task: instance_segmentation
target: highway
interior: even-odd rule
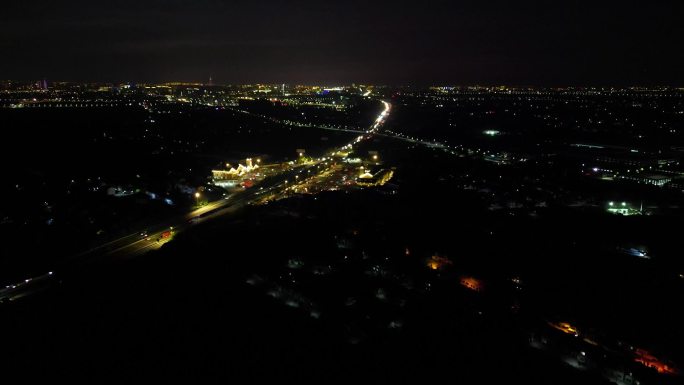
[[[81,258],[87,258],[91,255],[99,257],[106,256],[118,259],[135,257],[143,254],[151,250],[157,249],[169,241],[176,235],[194,226],[217,217],[233,213],[259,198],[260,194],[265,191],[271,191],[286,187],[288,178],[292,179],[296,173],[313,168],[318,162],[299,166],[278,175],[267,178],[249,189],[241,191],[221,200],[215,201],[181,216],[159,224],[151,228],[143,235],[139,233],[129,235],[109,244],[104,250],[100,247],[81,255]],[[161,236],[165,233],[171,234],[167,239]]]
[[[145,233],[136,232],[108,242],[72,256],[65,261],[57,270],[68,270],[84,264],[101,262],[105,260],[119,260],[138,257],[152,250],[158,249],[171,240],[173,236],[201,223],[215,218],[236,212],[245,206],[259,199],[263,193],[279,193],[287,187],[289,181],[294,181],[296,175],[311,171],[325,161],[324,157],[293,168],[280,174],[269,177],[250,188],[236,193],[224,199],[212,202],[202,207],[195,209],[184,215],[173,218],[149,228]],[[49,288],[53,284],[60,271],[51,271],[39,276],[27,278],[22,281],[4,285],[0,290],[0,305],[14,301]],[[382,100],[384,108],[371,127],[363,133],[374,135],[384,123],[391,109],[391,104]],[[326,153],[344,150],[348,150],[366,138],[360,136],[353,141],[337,149]],[[324,173],[328,168],[318,168],[316,173]],[[169,235],[164,238],[163,234]]]
[[[92,263],[99,263],[105,261],[123,260],[141,256],[150,251],[161,248],[164,244],[172,240],[173,236],[201,223],[224,215],[233,213],[259,198],[262,193],[281,189],[286,187],[288,178],[293,179],[295,174],[315,167],[320,162],[316,162],[294,168],[282,174],[268,178],[250,189],[239,192],[227,198],[216,201],[178,217],[174,218],[150,228],[143,234],[137,232],[106,243],[71,257],[62,266],[40,276],[27,278],[22,281],[9,284],[0,289],[0,305],[5,304],[42,291],[50,287],[58,276],[57,271],[64,271]],[[161,236],[165,233],[170,234],[166,239]]]

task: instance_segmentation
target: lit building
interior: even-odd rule
[[[679,372],[672,364],[659,359],[649,352],[643,349],[635,349],[635,361],[647,367],[654,369],[659,373],[676,374]]]
[[[482,281],[473,277],[468,276],[464,276],[460,278],[460,284],[465,287],[471,290],[478,292],[482,291],[483,287],[483,285]]]
[[[631,205],[626,202],[619,203],[610,201],[612,202],[608,202],[607,211],[614,214],[625,215],[625,216],[632,215],[637,215],[642,213],[641,209],[637,210],[637,209],[631,207]]]
[[[638,182],[638,183],[649,184],[661,187],[668,183],[672,181],[672,177],[667,175],[659,174],[636,174],[634,175],[620,175],[619,177],[622,179]]]
[[[569,323],[565,322],[554,323],[550,322],[549,325],[556,329],[561,331],[567,334],[578,335],[579,335],[579,333],[578,329]]]
[[[432,255],[428,260],[427,265],[431,270],[437,270],[445,268],[447,266],[451,266],[453,263],[450,259],[436,255]]]
[[[371,174],[367,169],[358,177],[357,182],[358,185],[366,187],[381,186],[388,182],[393,176],[393,171],[391,170],[382,169],[375,174]]]
[[[225,164],[227,169],[221,170],[212,170],[212,177],[215,185],[223,187],[234,187],[241,184],[249,174],[259,168],[259,164],[254,164],[252,158],[247,158],[245,164],[247,165],[239,164],[237,168],[233,167],[229,164]]]

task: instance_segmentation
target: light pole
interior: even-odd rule
[[[193,195],[195,195],[196,201],[196,206],[199,206],[199,202],[200,194],[201,193],[197,192]]]

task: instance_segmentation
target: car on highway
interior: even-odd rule
[[[171,238],[172,234],[172,232],[171,230],[167,230],[167,231],[162,232],[158,238],[157,237],[157,242],[161,242],[162,240],[166,240]]]

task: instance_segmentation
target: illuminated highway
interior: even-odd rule
[[[324,157],[302,165],[296,166],[289,170],[277,175],[269,177],[250,188],[196,209],[182,216],[174,218],[149,228],[146,232],[137,232],[117,239],[72,256],[62,268],[66,269],[72,265],[108,260],[118,260],[136,257],[161,247],[179,233],[193,226],[220,216],[233,213],[247,205],[256,202],[265,194],[273,194],[277,196],[284,193],[290,181],[294,181],[298,175],[304,172],[310,173],[314,172],[313,176],[321,176],[330,170],[326,167],[318,167],[328,159]],[[36,277],[32,277],[16,283],[7,285],[0,290],[0,304],[10,302],[43,290],[49,287],[57,274],[51,271]],[[383,100],[384,109],[365,133],[374,135],[386,120],[391,109],[391,104]],[[330,152],[351,150],[353,146],[370,137],[359,136],[352,142]]]

